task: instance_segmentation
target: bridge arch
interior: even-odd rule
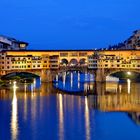
[[[44,69],[40,70],[41,69],[35,70],[31,69],[29,70],[20,70],[6,71],[5,75],[4,75],[0,78],[4,77],[3,78],[9,75],[10,77],[10,74],[19,73],[27,73],[35,75],[39,77],[40,77],[42,83],[43,82],[48,82],[52,81],[53,75],[54,75],[53,72],[52,72],[49,70]]]
[[[87,59],[83,58],[79,60],[79,65],[86,65],[87,63],[86,64],[86,60]]]
[[[28,79],[32,74],[32,77],[40,77],[40,75],[36,73],[30,72],[10,72],[6,74],[1,77],[1,79],[7,79],[7,80],[13,77],[17,77],[16,76],[18,77],[19,76],[23,78],[27,77]]]
[[[78,60],[74,58],[70,60],[69,65],[70,66],[74,66],[78,65]]]
[[[140,74],[140,71],[137,69],[112,69],[114,70],[111,69],[109,70],[105,70],[105,76],[109,76],[116,73],[123,72],[124,72],[128,73],[129,76],[130,72],[134,72]]]
[[[126,69],[120,69],[119,68],[117,69],[118,68],[114,69],[109,68],[111,69],[106,68],[104,69],[97,69],[96,72],[96,81],[101,82],[105,82],[106,81],[106,77],[108,76],[112,76],[111,75],[116,73],[119,72],[117,73],[122,72],[126,72],[126,75],[123,75],[126,77],[121,76],[123,77],[123,79],[129,78],[135,80],[137,78],[138,74],[140,74],[140,73],[139,69],[128,69],[130,68]],[[133,72],[132,75],[130,72]],[[119,77],[120,78],[119,76],[115,76],[115,77]],[[134,72],[135,74],[134,76],[133,74]],[[136,74],[137,76],[135,76]]]
[[[60,65],[65,66],[69,65],[68,64],[68,60],[64,58],[60,60]]]

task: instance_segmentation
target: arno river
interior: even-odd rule
[[[140,138],[140,83],[133,83],[129,80],[125,83],[112,82],[102,83],[97,83],[85,81],[77,81],[77,76],[73,75],[65,77],[65,81],[61,79],[57,82],[53,84],[49,83],[45,83],[41,84],[39,79],[34,80],[34,83],[30,84],[25,83],[21,84],[16,83],[15,86],[11,84],[8,89],[0,88],[0,140],[68,140],[125,140],[139,140]],[[69,77],[73,79],[73,81],[69,81]],[[70,91],[74,91],[73,93]]]

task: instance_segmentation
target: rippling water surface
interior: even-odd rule
[[[47,83],[40,84],[39,80],[30,85],[24,84],[21,85],[17,84],[17,89],[12,87],[7,89],[0,89],[0,140],[64,140],[75,140],[73,139],[82,140],[125,140],[123,139],[132,140],[140,140],[140,91],[140,83],[132,83],[130,82],[122,84],[116,83],[108,83],[104,84],[98,83],[84,83],[84,93],[81,97],[79,94],[71,93],[64,92],[53,87],[53,84]]]

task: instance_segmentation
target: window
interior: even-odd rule
[[[117,65],[117,67],[120,67],[120,65]]]
[[[60,53],[60,57],[67,57],[68,55],[68,53]]]

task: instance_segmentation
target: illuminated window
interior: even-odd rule
[[[20,48],[25,48],[26,46],[26,44],[20,44]]]

